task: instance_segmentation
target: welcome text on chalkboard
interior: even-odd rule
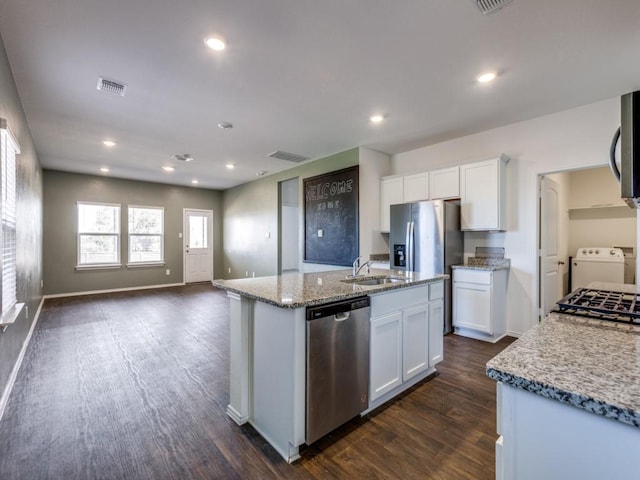
[[[358,254],[358,166],[348,168],[309,178],[303,180],[305,207],[305,251],[304,262],[350,266]]]

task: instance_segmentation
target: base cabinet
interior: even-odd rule
[[[506,291],[508,270],[488,270],[454,269],[452,286],[453,310],[453,324],[455,333],[477,339],[495,342],[506,335]]]
[[[435,365],[443,360],[444,348],[443,336],[444,326],[444,303],[442,299],[437,299],[429,303],[429,355],[429,367],[434,367]]]
[[[370,410],[378,406],[435,371],[434,366],[443,359],[443,313],[442,282],[407,289],[402,289],[378,295],[371,295],[372,310],[370,354]]]
[[[370,402],[378,398],[402,384],[402,370],[403,366],[402,357],[402,312],[395,312],[390,314],[380,316],[371,320],[370,369]]]
[[[587,480],[625,480],[638,478],[640,470],[640,457],[637,453],[637,447],[640,441],[640,429],[609,418],[498,382],[497,387],[497,432],[499,436],[496,442],[496,479],[509,480],[574,479]]]

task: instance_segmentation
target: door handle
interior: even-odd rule
[[[560,260],[560,261],[557,262],[558,265],[565,265],[565,262]]]

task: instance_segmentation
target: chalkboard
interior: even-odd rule
[[[304,179],[305,237],[304,261],[310,263],[317,263],[346,266],[351,266],[358,254],[358,196],[358,187],[359,171],[358,166],[352,167]]]

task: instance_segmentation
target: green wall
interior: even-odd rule
[[[25,303],[27,307],[13,324],[0,334],[0,412],[5,398],[5,394],[12,372],[31,327],[41,299],[40,281],[42,274],[42,171],[8,61],[2,40],[0,37],[0,118],[4,118],[20,145],[22,151],[17,157],[16,186],[17,215],[16,238],[17,300]]]
[[[359,148],[349,150],[298,166],[276,174],[223,191],[224,221],[223,232],[224,239],[223,278],[237,278],[254,275],[259,276],[274,275],[278,273],[278,214],[279,210],[278,183],[298,176],[300,180],[299,193],[300,197],[299,206],[303,206],[301,184],[303,179],[309,177],[359,164]]]
[[[54,171],[44,170],[44,294],[48,295],[179,283],[183,282],[183,240],[178,236],[183,230],[183,208],[213,210],[214,278],[218,278],[222,271],[222,210],[221,193],[213,190],[168,185]],[[121,218],[121,260],[126,264],[127,253],[126,226],[127,219],[125,206],[130,205],[165,207],[165,225],[165,266],[142,267],[96,270],[76,270],[77,256],[77,201],[117,203],[122,205]],[[172,273],[168,276],[164,273],[167,268]]]

